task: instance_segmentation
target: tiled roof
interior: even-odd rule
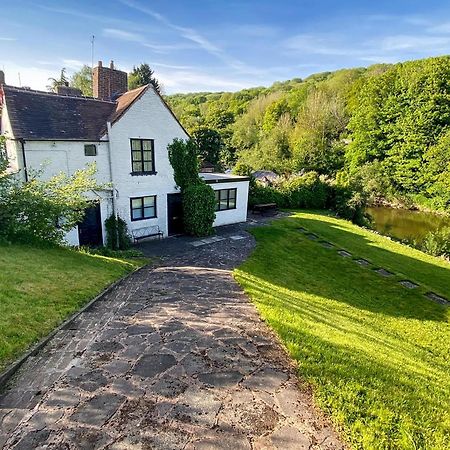
[[[3,88],[5,100],[14,137],[17,139],[22,138],[26,140],[89,140],[94,141],[100,139],[106,128],[106,123],[117,107],[115,102],[103,101],[91,98],[65,96],[4,85]]]
[[[29,140],[79,140],[94,141],[98,140],[107,133],[107,122],[114,123],[120,119],[134,102],[138,100],[152,85],[147,85],[124,93],[114,101],[104,101],[89,97],[80,97],[63,95],[3,85],[4,98],[12,127],[14,138]],[[163,104],[187,134],[181,124],[160,95],[156,92]]]
[[[112,123],[116,122],[126,111],[136,100],[142,96],[144,92],[148,89],[150,85],[145,85],[145,86],[134,89],[130,91],[126,92],[119,97],[116,102],[116,107],[109,120]]]

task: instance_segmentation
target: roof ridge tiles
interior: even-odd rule
[[[118,103],[116,100],[104,100],[93,97],[86,96],[80,95],[82,96],[69,95],[52,92],[37,90],[26,87],[20,87],[4,84],[3,88],[14,90],[21,92],[35,94],[40,95],[44,95],[61,98],[66,98],[86,100],[112,104]],[[127,91],[130,92],[132,91]]]

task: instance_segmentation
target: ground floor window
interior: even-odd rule
[[[230,189],[215,190],[216,204],[216,211],[220,211],[234,209],[236,208],[236,204],[237,190],[235,187]]]
[[[146,219],[155,218],[156,216],[156,196],[146,196],[142,197],[138,197],[132,198],[130,200],[131,220],[134,221]]]

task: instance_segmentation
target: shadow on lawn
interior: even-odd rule
[[[339,417],[339,422],[344,424],[349,441],[354,444],[363,442],[370,448],[445,448],[444,443],[448,437],[442,423],[442,414],[445,414],[445,399],[449,395],[448,386],[443,381],[446,375],[446,367],[442,366],[438,368],[434,365],[418,364],[413,355],[405,355],[405,350],[397,349],[408,363],[397,364],[389,359],[379,358],[377,353],[365,352],[353,347],[338,344],[327,338],[322,338],[284,321],[270,320],[269,322],[285,343],[297,343],[289,348],[291,356],[299,362],[299,374],[315,384],[315,397],[328,414]]]
[[[259,244],[254,255],[259,260],[259,264],[245,263],[240,269],[273,285],[346,303],[357,308],[394,317],[402,317],[422,320],[441,321],[448,321],[448,307],[435,303],[423,296],[426,291],[432,291],[448,297],[448,292],[443,292],[443,287],[450,279],[450,265],[447,269],[417,259],[374,246],[372,241],[366,237],[341,228],[336,224],[329,223],[330,230],[334,236],[318,231],[325,223],[316,219],[291,217],[275,222],[269,227],[256,228],[253,232]],[[318,241],[312,241],[297,229],[301,226],[336,245],[334,249],[323,248]],[[337,251],[350,238],[352,238],[352,259],[338,256]],[[397,283],[405,278],[419,283],[420,288],[408,290]],[[394,276],[385,278],[374,272],[374,268],[383,267],[393,272]],[[353,258],[366,258],[375,263],[369,267],[360,267]],[[431,286],[426,275],[431,272],[439,281],[440,286]],[[298,278],[298,270],[302,271],[301,281]],[[386,261],[386,264],[376,264],[375,261]],[[246,270],[251,264],[251,271]]]

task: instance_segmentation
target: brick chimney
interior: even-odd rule
[[[5,84],[5,75],[3,71],[1,69],[0,71],[0,85]]]
[[[94,68],[93,75],[93,96],[99,99],[106,100],[110,100],[115,96],[126,92],[128,89],[127,73],[114,68],[114,62],[110,61],[110,67],[103,67],[102,61],[98,61],[98,66]]]

